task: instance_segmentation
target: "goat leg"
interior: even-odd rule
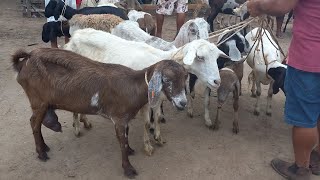
[[[204,100],[205,110],[205,116],[204,114],[205,118],[204,116],[205,120],[205,125],[210,128],[212,128],[213,127],[212,122],[210,118],[209,112],[210,98],[210,90],[211,92],[210,88],[206,87],[204,96],[205,96]]]
[[[188,115],[189,117],[193,117],[193,101],[195,97],[195,93],[194,91],[190,92],[189,88],[187,88],[188,90],[188,96],[186,97],[189,97],[187,101],[187,103],[188,111],[187,109]]]
[[[150,127],[150,121],[151,113],[150,115],[151,109],[149,112],[149,107],[146,105],[140,110],[143,116],[145,121],[144,126],[144,149],[145,153],[149,156],[151,156],[154,150],[153,146],[151,145],[151,141],[149,137],[149,132],[148,134]]]
[[[273,93],[273,87],[272,89],[274,81],[272,81],[269,86],[268,92],[267,103],[267,107],[266,114],[267,116],[271,116],[272,114],[271,104]]]
[[[124,170],[124,174],[128,177],[130,178],[134,178],[137,173],[133,166],[131,164],[128,158],[128,147],[129,149],[128,141],[128,137],[126,137],[126,127],[127,125],[128,124],[119,122],[122,120],[117,120],[115,126],[116,135],[119,142],[122,154],[122,166]],[[125,125],[123,124],[127,124]]]
[[[38,158],[43,161],[45,161],[49,158],[46,152],[50,150],[50,148],[45,144],[41,131],[41,127],[43,119],[43,118],[45,115],[47,109],[48,108],[43,106],[38,109],[33,109],[33,114],[31,118],[30,119],[30,124],[32,129],[36,147],[36,151],[38,154]]]
[[[216,116],[215,120],[213,124],[213,127],[211,127],[215,130],[218,130],[220,125],[220,120],[219,122],[220,114],[220,113],[222,105],[218,105],[217,108]]]
[[[208,17],[207,18],[207,22],[209,23],[211,32],[213,32],[214,31],[213,24],[214,19],[217,17],[218,13],[216,9],[215,8],[211,8],[211,11]]]
[[[233,92],[233,104],[234,114],[233,129],[233,133],[238,134],[239,132],[239,127],[238,123],[239,119],[238,111],[239,107],[239,89],[237,89],[241,86],[237,87]]]
[[[160,119],[161,123],[166,123],[166,119],[164,117],[163,104],[163,100],[160,107],[161,108],[161,112]]]
[[[259,104],[261,92],[261,86],[260,82],[256,81],[255,82],[257,87],[256,92],[257,97],[256,98],[256,102],[254,110],[254,115],[259,116],[260,112],[260,108]]]
[[[153,109],[155,109],[154,117],[155,121],[154,120],[155,126],[155,133],[154,138],[157,144],[161,146],[167,142],[162,138],[162,137],[160,133],[160,123],[161,109],[159,104],[158,106],[157,106]]]
[[[73,113],[73,122],[74,132],[75,136],[79,137],[80,135],[80,122],[78,116],[78,114],[77,113]]]
[[[128,155],[134,155],[135,153],[135,152],[130,146],[128,141],[129,127],[127,124],[126,129],[126,133],[125,131],[126,134],[125,135],[128,146]]]
[[[92,128],[92,124],[91,123],[86,116],[87,115],[81,114],[80,115],[80,122],[83,122],[85,128],[87,129],[91,129]]]

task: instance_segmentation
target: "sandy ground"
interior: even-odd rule
[[[130,144],[136,151],[136,155],[129,158],[139,174],[136,179],[172,179],[259,180],[276,180],[282,178],[274,172],[270,166],[271,158],[279,157],[289,161],[293,160],[290,136],[290,127],[283,122],[284,94],[280,93],[273,98],[273,112],[272,117],[265,116],[267,86],[263,86],[261,105],[261,116],[253,116],[253,107],[255,99],[251,97],[247,85],[248,66],[246,65],[245,74],[243,80],[243,95],[240,99],[240,132],[237,136],[232,133],[232,120],[233,114],[231,97],[224,107],[221,118],[222,123],[219,131],[212,131],[205,127],[203,117],[203,98],[199,95],[195,103],[194,118],[188,118],[186,111],[177,112],[168,101],[164,109],[168,123],[162,125],[162,133],[168,143],[161,147],[157,147],[153,155],[149,157],[144,154],[142,139],[143,135],[142,120],[139,116],[130,122]],[[10,56],[17,48],[24,48],[30,50],[41,47],[50,47],[41,41],[42,24],[47,20],[43,18],[22,18],[21,13],[17,11],[15,1],[1,0],[0,5],[0,101],[0,180],[28,179],[32,180],[37,179],[125,179],[121,165],[121,158],[119,145],[116,139],[112,122],[97,116],[89,116],[93,124],[93,129],[89,131],[82,128],[82,136],[78,138],[74,136],[72,125],[72,114],[68,112],[58,111],[59,120],[63,126],[63,133],[55,133],[44,127],[43,132],[44,140],[52,148],[48,154],[51,159],[46,162],[38,161],[29,121],[31,114],[29,103],[21,87],[16,81],[10,62]],[[165,19],[164,38],[170,41],[173,37],[175,32],[175,20],[173,16]],[[291,29],[290,25],[281,44],[287,52]],[[215,100],[212,96],[211,111],[211,117],[215,117]],[[39,43],[33,46],[27,46],[34,43]]]

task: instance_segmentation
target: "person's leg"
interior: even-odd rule
[[[176,18],[176,22],[177,28],[176,35],[177,37],[177,33],[178,35],[180,29],[185,22],[186,17],[186,13],[188,10],[187,1],[185,0],[177,0],[175,4],[177,16]]]
[[[319,115],[320,99],[320,93],[318,90],[320,83],[320,76],[315,73],[310,73],[298,70],[289,66],[287,67],[287,75],[285,81],[286,100],[285,107],[285,119],[288,124],[293,125],[292,133],[292,137],[295,159],[295,163],[290,163],[277,159],[272,160],[271,164],[275,171],[286,178],[299,180],[297,179],[310,180],[310,171],[309,167],[310,163],[310,155],[312,150],[317,143],[318,139],[318,134],[317,123]],[[314,169],[311,167],[312,173]]]
[[[320,117],[318,120],[317,130],[319,131],[317,133],[318,137],[318,143],[316,147],[315,147],[311,153],[310,158],[310,167],[313,174],[316,175],[320,176]]]
[[[276,18],[276,26],[277,24],[276,37],[278,38],[282,38],[283,36],[281,29],[282,29],[282,26],[284,19],[285,16],[279,16],[277,17]]]
[[[156,17],[157,29],[156,36],[160,38],[162,38],[162,28],[164,20],[164,15],[162,14],[158,14],[157,12]]]
[[[177,13],[176,23],[177,27],[176,36],[178,34],[180,29],[184,23],[185,21],[185,17],[186,17],[185,13]]]
[[[292,130],[292,137],[294,152],[295,158],[295,162],[298,166],[299,167],[304,167],[308,168],[310,163],[310,155],[312,150],[317,143],[318,137],[318,132],[317,127],[313,128],[303,128],[295,126],[294,126]]]

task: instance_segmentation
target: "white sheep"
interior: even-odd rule
[[[201,82],[205,83],[209,88],[218,88],[220,82],[220,78],[216,60],[221,56],[227,58],[229,58],[213,44],[201,39],[193,41],[180,48],[169,51],[164,51],[157,49],[142,42],[127,41],[121,38],[105,32],[89,28],[87,29],[77,30],[68,44],[66,44],[64,48],[90,58],[97,61],[107,63],[121,64],[136,70],[142,69],[155,63],[163,59],[172,59],[185,66],[189,73],[195,74]],[[148,109],[143,110],[146,121],[144,137],[144,149],[148,155],[152,155],[153,149],[148,134],[149,112],[148,107],[144,107]],[[164,143],[160,133],[159,126],[156,126],[156,130],[154,138],[160,144]],[[153,108],[155,111],[155,121],[159,121],[160,107],[160,102]]]
[[[155,36],[156,32],[156,25],[155,21],[150,13],[148,13],[141,11],[131,10],[128,12],[128,16],[129,20],[133,21],[138,23],[140,28],[149,34],[153,36]]]
[[[281,61],[279,48],[268,31],[263,29],[262,41],[259,43],[254,44],[257,35],[259,31],[259,28],[255,28],[246,35],[245,37],[251,48],[253,45],[252,51],[248,54],[247,61],[248,65],[252,68],[252,72],[250,74],[248,78],[249,82],[254,81],[251,88],[252,96],[257,96],[257,100],[255,105],[254,114],[259,116],[260,112],[260,108],[259,104],[261,92],[261,83],[265,85],[269,85],[266,114],[270,117],[272,113],[271,110],[271,105],[272,95],[278,93],[280,87],[284,92],[284,83],[287,66],[282,64]],[[255,91],[255,84],[258,87]],[[263,49],[261,48],[263,43]]]
[[[116,27],[112,30],[112,34],[116,35],[123,38],[127,40],[136,41],[142,41],[155,47],[159,49],[166,50],[171,46],[173,50],[175,46],[176,47],[180,47],[186,44],[187,43],[197,39],[208,39],[209,35],[208,33],[209,31],[209,24],[202,18],[197,18],[189,20],[185,23],[184,23],[176,37],[174,41],[172,42],[168,42],[163,40],[163,39],[152,36],[137,29],[137,24],[131,22],[125,21],[121,23]]]

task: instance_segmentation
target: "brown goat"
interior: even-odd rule
[[[84,114],[99,115],[112,120],[115,126],[116,135],[119,141],[122,154],[122,165],[125,175],[129,177],[133,177],[138,174],[129,161],[128,156],[134,153],[134,150],[130,148],[128,140],[128,134],[129,128],[128,123],[148,101],[151,107],[156,104],[162,91],[171,102],[179,109],[183,109],[186,105],[185,84],[187,73],[183,66],[171,60],[167,60],[161,61],[145,69],[139,71],[135,71],[122,65],[100,63],[69,51],[59,49],[41,48],[28,53],[21,50],[16,52],[12,58],[13,67],[18,72],[17,81],[23,88],[30,102],[33,113],[31,117],[30,122],[34,137],[38,158],[44,161],[48,159],[47,152],[49,148],[45,143],[41,131],[41,125],[46,113],[49,108],[58,109]]]
[[[218,96],[217,105],[217,111],[216,118],[214,123],[212,123],[215,130],[219,129],[220,120],[219,122],[221,108],[227,99],[228,96],[231,91],[233,94],[233,104],[234,114],[233,129],[233,133],[237,134],[239,131],[239,127],[238,123],[239,119],[238,113],[239,105],[239,98],[241,91],[241,82],[243,75],[243,63],[244,59],[239,62],[228,65],[220,70],[221,83],[217,91]]]
[[[137,21],[139,25],[140,28],[151,35],[151,36],[155,36],[156,32],[156,25],[155,21],[151,15],[150,14],[146,14],[145,13],[144,18],[141,18],[137,19]]]

